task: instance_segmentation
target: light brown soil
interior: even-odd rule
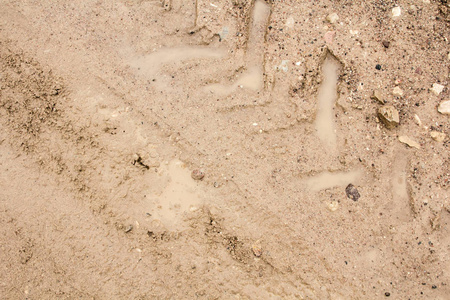
[[[446,0],[292,1],[213,0],[20,1],[1,0],[0,5],[0,298],[5,299],[376,299],[449,299],[450,291],[450,127],[449,116],[437,112],[440,101],[449,100],[449,5]],[[337,100],[330,99],[331,112],[318,105],[324,76],[322,68],[325,59],[333,60],[338,73]],[[399,111],[400,125],[388,130],[376,115],[383,102]],[[200,169],[206,175],[201,181],[191,178],[191,171]],[[405,135],[419,146],[411,148],[398,140]],[[432,130],[446,134],[442,142],[431,138]],[[401,16],[392,17],[392,7],[401,6]],[[340,18],[332,24],[325,18],[335,12]],[[441,93],[432,92],[433,83],[445,86]],[[382,96],[381,102],[370,97],[376,89]]]

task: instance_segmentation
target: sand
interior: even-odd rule
[[[14,1],[0,0],[0,22],[0,294],[2,299],[383,299],[447,299],[450,294],[450,186],[449,116],[438,112],[439,103],[449,100],[449,4],[445,1],[304,1],[220,0]],[[382,105],[392,105],[399,114],[399,126],[387,129],[376,114]],[[398,140],[405,136],[419,147],[410,147]],[[192,170],[203,170],[204,179],[191,177]],[[375,89],[381,100],[371,99]],[[434,140],[431,132],[443,133]],[[438,94],[432,88],[442,86]]]

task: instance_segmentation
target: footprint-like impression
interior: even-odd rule
[[[262,89],[264,85],[263,70],[265,46],[265,36],[271,10],[270,6],[263,1],[257,0],[254,5],[252,17],[252,23],[248,39],[246,57],[247,72],[242,75],[231,85],[217,84],[212,84],[205,87],[204,90],[211,93],[224,97],[229,95],[236,91],[236,89],[241,88],[247,89],[253,91],[258,91]]]

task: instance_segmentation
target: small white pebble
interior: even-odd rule
[[[398,86],[394,88],[393,91],[393,95],[396,96],[400,97],[403,96],[403,90],[399,87]]]
[[[422,123],[418,115],[416,114],[415,113],[414,118],[416,122],[419,127],[422,127]]]
[[[357,30],[351,30],[349,31],[351,35],[358,35],[359,33],[359,31]]]
[[[432,86],[431,91],[436,95],[438,95],[443,91],[444,87],[443,85],[436,83],[435,82]]]
[[[445,114],[450,115],[450,100],[445,101],[441,102],[438,108],[438,112],[442,113],[440,114]]]
[[[336,201],[331,201],[333,202],[328,203],[328,209],[333,212],[337,210],[339,205],[340,204]]]
[[[405,136],[399,136],[398,138],[400,142],[401,142],[407,145],[412,148],[421,149],[420,144],[410,138],[411,137]]]
[[[255,126],[258,126],[258,123],[254,123],[251,125]]]
[[[293,17],[289,17],[286,22],[286,27],[291,28],[293,28],[295,23],[295,21]]]
[[[392,16],[395,17],[399,17],[401,14],[401,8],[399,7],[394,7],[392,10]]]
[[[430,135],[432,138],[434,140],[438,142],[443,142],[445,140],[446,136],[446,134],[441,132],[433,131],[432,132],[431,130]]]
[[[336,22],[339,18],[339,17],[336,13],[332,13],[330,14],[326,17],[326,18],[328,22],[332,24]]]

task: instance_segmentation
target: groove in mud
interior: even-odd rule
[[[318,137],[330,150],[336,146],[336,132],[334,120],[334,108],[337,98],[337,94],[338,72],[340,67],[338,62],[332,55],[328,54],[322,66],[322,70],[323,80],[318,92],[317,101],[318,109],[315,121],[315,125]]]
[[[308,187],[313,191],[317,191],[334,187],[339,186],[344,186],[350,184],[348,183],[353,183],[359,179],[360,173],[359,171],[353,171],[349,172],[334,172],[336,173],[328,172],[324,172],[316,176],[310,178],[306,180]]]

